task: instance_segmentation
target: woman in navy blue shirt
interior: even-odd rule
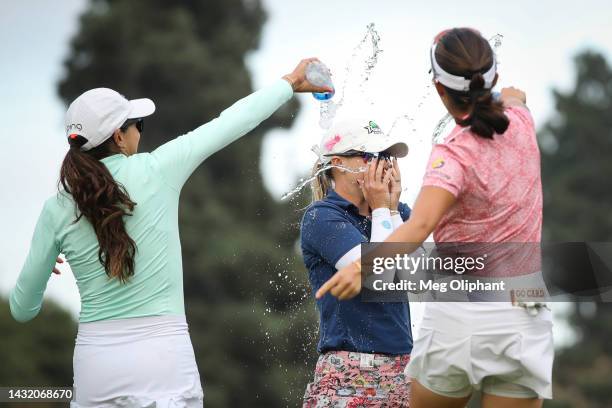
[[[386,137],[374,121],[352,119],[337,124],[326,134],[318,148],[319,157],[314,172],[319,174],[313,186],[313,203],[305,212],[301,227],[301,247],[313,294],[337,271],[361,258],[361,243],[383,241],[410,216],[410,208],[399,201],[401,190],[400,174],[396,158],[406,156],[408,149],[407,144]],[[409,380],[403,373],[412,348],[412,338],[408,302],[391,303],[363,302],[358,297],[343,302],[328,294],[317,301],[320,320],[319,358],[316,366],[314,381],[308,384],[304,398],[304,408],[359,406],[407,407],[409,398]],[[324,171],[319,170],[330,165],[334,167]]]

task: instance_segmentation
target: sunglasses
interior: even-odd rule
[[[376,158],[390,161],[396,157],[391,154],[392,153],[386,152],[372,153],[368,152],[351,151],[341,154],[336,154],[336,156],[347,157],[361,157],[365,164],[371,160]]]
[[[143,133],[144,129],[144,119],[142,118],[138,118],[134,119],[129,119],[119,128],[124,132],[132,125],[136,125],[136,127],[139,132],[139,133]]]

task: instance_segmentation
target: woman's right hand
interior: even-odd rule
[[[389,189],[390,180],[392,176],[392,172],[390,170],[385,170],[385,160],[373,159],[367,165],[363,181],[358,181],[368,204],[372,210],[379,208],[390,208],[391,202],[391,195]]]
[[[398,211],[399,207],[399,202],[402,190],[401,179],[401,175],[398,163],[397,162],[397,158],[393,157],[391,164],[391,167],[387,170],[391,172],[391,177],[389,185],[389,189],[391,200],[390,209]]]
[[[319,288],[315,295],[317,299],[321,299],[327,292],[341,300],[348,300],[360,293],[362,287],[361,266],[361,260],[358,260],[339,270],[327,281]]]
[[[294,92],[316,92],[320,93],[329,92],[335,91],[329,87],[321,87],[312,85],[306,78],[306,68],[308,64],[315,61],[320,61],[316,58],[308,58],[301,61],[291,73],[284,76],[282,78],[289,82],[292,86]]]

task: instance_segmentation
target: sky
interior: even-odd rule
[[[586,0],[580,2],[534,1],[497,2],[485,1],[464,2],[443,0],[432,2],[346,0],[297,2],[262,0],[269,16],[262,32],[260,48],[245,57],[256,88],[260,88],[291,71],[301,58],[316,56],[329,66],[337,89],[344,82],[347,65],[352,70],[339,116],[358,116],[376,120],[383,130],[388,130],[396,117],[408,114],[414,122],[400,121],[392,133],[409,143],[410,154],[400,163],[405,190],[402,200],[411,204],[415,199],[431,146],[431,132],[444,111],[437,97],[426,88],[430,82],[428,52],[432,37],[443,29],[455,26],[473,26],[489,37],[499,33],[504,36],[499,52],[499,87],[512,85],[524,89],[538,128],[555,114],[551,89],[571,90],[574,74],[573,57],[586,48],[601,52],[612,62],[612,9],[606,1]],[[88,4],[83,0],[1,2],[0,8],[0,35],[2,91],[0,95],[0,127],[4,148],[0,150],[0,188],[2,192],[0,293],[6,295],[15,282],[27,254],[33,229],[45,199],[55,192],[60,163],[67,149],[62,128],[65,108],[56,93],[56,84],[63,74],[62,62],[68,53],[70,38],[77,32],[79,15]],[[316,158],[309,148],[320,141],[322,131],[318,126],[318,104],[311,95],[299,95],[302,106],[291,129],[270,130],[264,139],[262,174],[266,187],[277,198],[294,186],[297,180],[308,172]],[[79,297],[73,277],[64,266],[62,276],[52,276],[45,295],[58,301],[76,315],[79,309]],[[369,23],[375,23],[382,51],[367,83],[361,80],[367,47],[357,56],[351,57],[353,50],[363,37]]]

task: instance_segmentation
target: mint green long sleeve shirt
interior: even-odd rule
[[[183,283],[181,249],[178,226],[178,207],[180,190],[192,172],[208,157],[253,129],[291,98],[293,93],[290,85],[284,80],[279,81],[238,101],[215,119],[186,134],[164,144],[152,152],[130,155],[116,154],[102,160],[116,181],[124,185],[133,201],[137,203],[132,216],[124,217],[127,231],[136,244],[135,273],[127,284],[122,284],[116,279],[109,279],[98,259],[99,245],[92,226],[84,217],[75,224],[75,204],[70,195],[60,191],[46,201],[37,223],[27,258],[15,286],[10,293],[10,308],[14,319],[24,322],[34,318],[40,311],[45,290],[57,257],[61,252],[65,255],[75,276],[81,299],[80,322],[159,315],[184,314]]]

